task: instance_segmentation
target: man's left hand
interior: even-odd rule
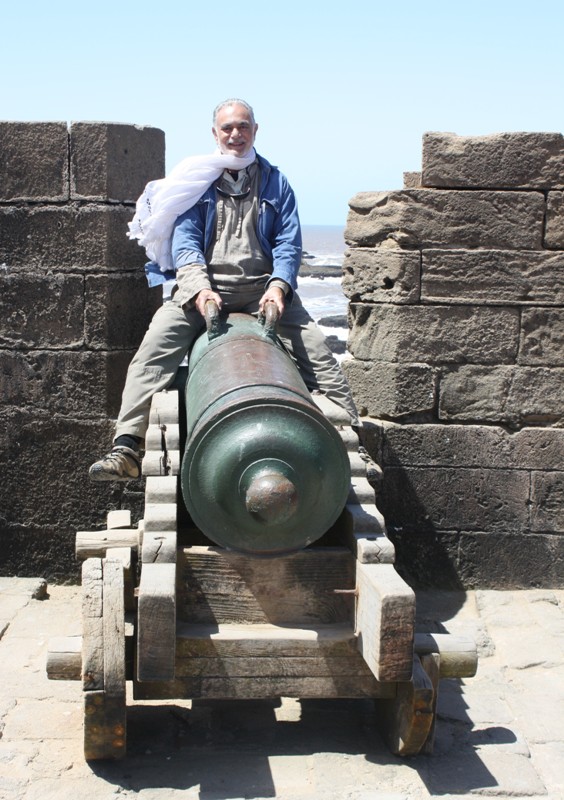
[[[278,309],[279,315],[281,317],[284,311],[285,305],[285,296],[283,290],[278,287],[274,286],[267,289],[259,301],[259,313],[264,316],[265,312],[265,304],[269,302],[274,302]]]

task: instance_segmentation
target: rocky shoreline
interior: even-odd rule
[[[320,265],[308,263],[308,254],[305,254],[301,263],[299,275],[302,277],[313,277],[321,279],[332,277],[341,279],[342,275],[342,267],[334,265]],[[309,258],[313,258],[315,256],[309,256]]]

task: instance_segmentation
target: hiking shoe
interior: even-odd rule
[[[94,481],[124,481],[139,478],[141,474],[141,463],[138,453],[134,450],[125,446],[114,446],[110,452],[90,467],[89,474],[90,479]]]

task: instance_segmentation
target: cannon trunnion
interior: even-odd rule
[[[374,698],[376,718],[393,753],[408,755],[431,751],[440,678],[472,677],[477,667],[476,645],[470,638],[415,633],[415,595],[394,569],[394,551],[366,475],[366,463],[346,413],[322,397],[313,402],[288,356],[275,344],[272,318],[261,329],[254,320],[236,315],[223,322],[215,313],[208,315],[208,332],[193,348],[187,389],[187,436],[180,435],[178,390],[154,395],[143,466],[146,481],[144,518],[132,529],[129,511],[110,511],[106,531],[77,533],[76,554],[83,562],[83,635],[52,641],[47,666],[49,678],[82,680],[84,703],[84,750],[86,759],[122,758],[126,749],[126,681],[132,681],[134,699],[258,698]],[[180,494],[197,528],[182,521]]]

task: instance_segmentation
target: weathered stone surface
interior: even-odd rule
[[[424,189],[386,192],[361,192],[351,199],[345,234],[347,244],[364,247],[375,246],[390,239],[405,249],[441,247],[538,250],[542,248],[542,241],[545,207],[545,198],[541,192],[465,191],[448,191]]]
[[[421,188],[422,184],[422,173],[418,171],[408,171],[403,173],[403,188],[407,189],[414,188]]]
[[[546,247],[556,249],[564,249],[564,192],[549,192],[547,202],[546,229],[544,243]]]
[[[380,247],[375,249],[360,248],[348,249],[345,254],[342,283],[343,293],[353,301],[357,301],[402,304],[418,303],[420,291],[420,252],[403,251],[397,248]]]
[[[564,254],[544,251],[472,250],[453,249],[449,250],[423,250],[422,257],[421,297],[422,303],[437,302],[500,304],[500,303],[558,305],[564,304]]]
[[[95,352],[59,350],[26,351],[0,350],[0,405],[8,408],[32,409],[84,419],[115,418],[119,409],[125,376],[133,351]]]
[[[394,545],[396,553],[395,567],[401,576],[415,589],[427,589],[439,587],[444,590],[462,590],[463,586],[458,574],[459,548],[459,534],[455,531],[436,531],[429,526],[423,529],[407,524],[396,525],[390,522],[389,514],[385,513],[389,537]],[[379,498],[378,506],[383,510],[388,508]]]
[[[484,308],[468,306],[372,306],[353,303],[350,307],[352,328],[349,339],[349,350],[357,359],[396,362],[426,362],[431,364],[472,362],[486,364],[512,363],[517,355],[519,332],[519,317],[517,309],[505,308]]]
[[[0,347],[48,347],[52,348],[77,347],[83,343],[84,331],[84,281],[83,276],[27,274],[19,273],[13,274],[0,270]]]
[[[539,424],[551,425],[564,419],[562,399],[564,395],[564,369],[556,368],[497,366],[490,367],[465,365],[444,373],[440,379],[439,402],[439,419],[474,422],[492,422],[523,426]]]
[[[70,129],[71,161],[71,197],[128,202],[134,202],[142,192],[147,182],[164,177],[165,164],[165,133],[158,128],[103,122],[73,122]]]
[[[398,418],[408,415],[433,411],[436,403],[436,375],[432,368],[423,364],[392,364],[381,362],[376,364],[351,359],[341,362],[350,385],[357,407],[366,414],[373,417]]]
[[[77,420],[34,410],[7,409],[1,414],[0,429],[0,469],[3,476],[0,528],[13,537],[28,530],[47,531],[57,529],[71,539],[78,530],[101,525],[109,508],[117,508],[124,488],[118,484],[97,484],[90,481],[87,474],[90,464],[104,452],[111,441],[113,426],[110,421]],[[44,541],[43,548],[48,551],[50,542]]]
[[[82,205],[75,203],[63,206],[0,207],[0,263],[27,271],[32,267],[65,270],[89,271],[93,268],[113,270],[136,269],[142,268],[146,260],[144,250],[135,242],[127,238],[127,223],[133,218],[134,210],[125,206],[113,205]]]
[[[85,281],[85,337],[88,347],[108,349],[117,348],[129,349],[138,347],[155,312],[162,305],[162,292],[160,287],[149,288],[143,270],[138,273],[117,275],[111,274],[86,276]]]
[[[555,470],[563,467],[564,442],[564,428],[525,428],[513,433],[499,427],[480,425],[402,424],[384,422],[379,425],[382,443],[382,466],[420,466],[475,467],[486,465],[493,468],[547,470]]]
[[[69,198],[68,155],[68,131],[66,122],[9,122],[1,121],[0,126],[0,201],[27,200],[64,200]]]
[[[457,188],[492,188],[509,189],[520,188],[547,189],[564,187],[564,138],[561,133],[511,132],[482,136],[459,136],[452,133],[430,132],[423,135],[422,185],[426,187]]]
[[[459,540],[460,546],[457,570],[461,583],[468,589],[476,588],[517,589],[540,587],[548,588],[562,585],[564,577],[564,537],[520,532],[517,528],[514,533],[479,532],[461,532]]]
[[[564,308],[556,309],[536,308],[524,310],[522,314],[522,327],[518,363],[528,365],[547,365],[564,366]]]
[[[458,469],[435,467],[411,467],[401,468],[387,467],[384,472],[384,479],[379,504],[388,524],[397,528],[406,525],[415,526],[419,530],[441,530],[513,531],[529,528],[529,473],[524,470],[509,470],[482,468],[470,468]]]
[[[534,531],[553,532],[564,533],[564,471],[549,471],[547,472],[533,472],[532,476],[531,507],[531,526]],[[564,461],[559,467],[564,467]]]

